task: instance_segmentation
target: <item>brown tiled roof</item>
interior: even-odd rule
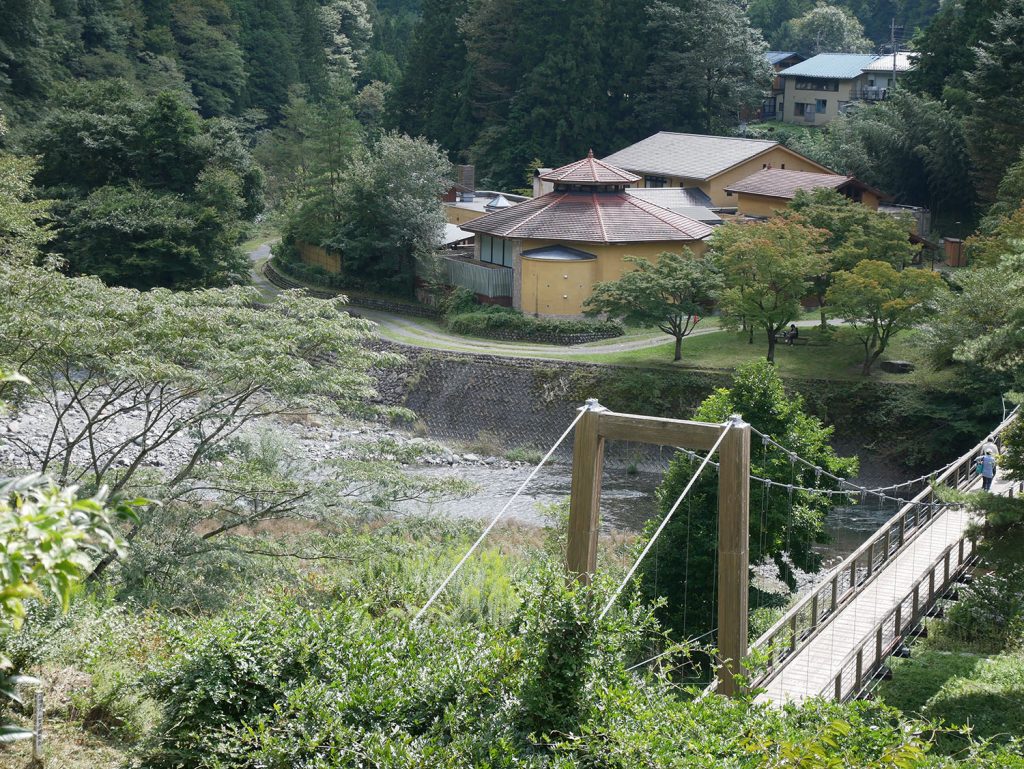
[[[566,192],[556,191],[505,210],[497,211],[461,225],[465,230],[501,237],[556,240],[594,243],[614,243],[700,240],[711,234],[712,227],[623,192]]]
[[[851,182],[865,188],[867,187],[851,176],[769,168],[760,170],[725,188],[726,192],[742,193],[788,199],[792,199],[798,190],[837,189]]]
[[[557,182],[569,184],[630,184],[639,181],[640,177],[599,160],[595,159],[591,149],[586,158],[556,169],[541,174],[540,178],[545,181]]]

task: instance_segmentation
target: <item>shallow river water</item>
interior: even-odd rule
[[[477,492],[467,498],[447,501],[431,508],[430,513],[489,520],[506,503],[530,472],[531,467],[497,468],[473,465],[420,468],[416,471],[429,476],[450,475],[476,484]],[[662,477],[662,473],[642,471],[631,475],[620,467],[605,467],[602,486],[602,529],[636,532],[657,512],[654,492]],[[861,506],[834,509],[825,523],[830,542],[819,548],[828,561],[844,557],[855,549],[886,520],[897,512],[891,504],[884,508]],[[544,508],[566,500],[570,491],[571,467],[566,461],[543,468],[512,506],[504,518],[542,527],[551,521]],[[756,514],[757,495],[752,493],[751,514]]]

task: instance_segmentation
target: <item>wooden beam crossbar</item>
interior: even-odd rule
[[[596,570],[597,548],[600,519],[600,498],[605,442],[609,440],[623,440],[709,452],[727,430],[719,448],[719,510],[718,643],[720,659],[718,693],[729,695],[737,693],[740,687],[735,678],[743,673],[742,663],[747,651],[747,631],[749,576],[749,515],[750,427],[738,416],[733,416],[725,425],[611,412],[590,398],[575,430],[567,553],[567,571],[584,584],[589,584]]]

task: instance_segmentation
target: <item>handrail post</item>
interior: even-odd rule
[[[749,488],[751,427],[738,415],[731,415],[729,422],[729,429],[719,447],[719,532],[718,649],[721,663],[718,670],[718,692],[728,696],[738,693],[740,685],[736,678],[744,673],[743,663],[748,647],[749,555]]]
[[[583,584],[590,584],[596,569],[598,536],[600,521],[600,501],[605,439],[599,433],[600,414],[606,410],[594,399],[589,399],[583,408],[585,412],[576,427],[575,431],[566,563],[569,574]]]

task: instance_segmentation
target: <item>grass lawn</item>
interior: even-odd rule
[[[753,344],[749,344],[747,334],[722,331],[688,338],[683,342],[681,362],[672,362],[674,343],[670,340],[659,346],[617,353],[596,354],[577,358],[593,362],[644,367],[661,366],[720,370],[730,370],[747,361],[763,358],[767,352],[767,341],[763,335],[755,335]],[[801,328],[800,336],[809,340],[809,344],[790,346],[779,343],[776,347],[776,364],[782,376],[833,379],[859,379],[864,350],[849,329],[833,328],[827,336],[817,329]],[[909,360],[917,365],[917,371],[906,375],[887,374],[879,369],[876,362],[871,378],[909,383],[938,383],[948,377],[948,373],[934,371],[928,368],[920,350],[915,346],[912,331],[895,337],[883,359]]]
[[[890,660],[894,679],[881,684],[877,693],[880,699],[909,715],[942,722],[951,727],[971,726],[975,737],[994,738],[1001,743],[1011,737],[1024,738],[1024,651],[1014,651],[990,656],[961,652],[947,652],[915,649],[912,658]],[[940,749],[951,751],[965,747],[964,739],[955,735],[941,736],[938,742]]]

